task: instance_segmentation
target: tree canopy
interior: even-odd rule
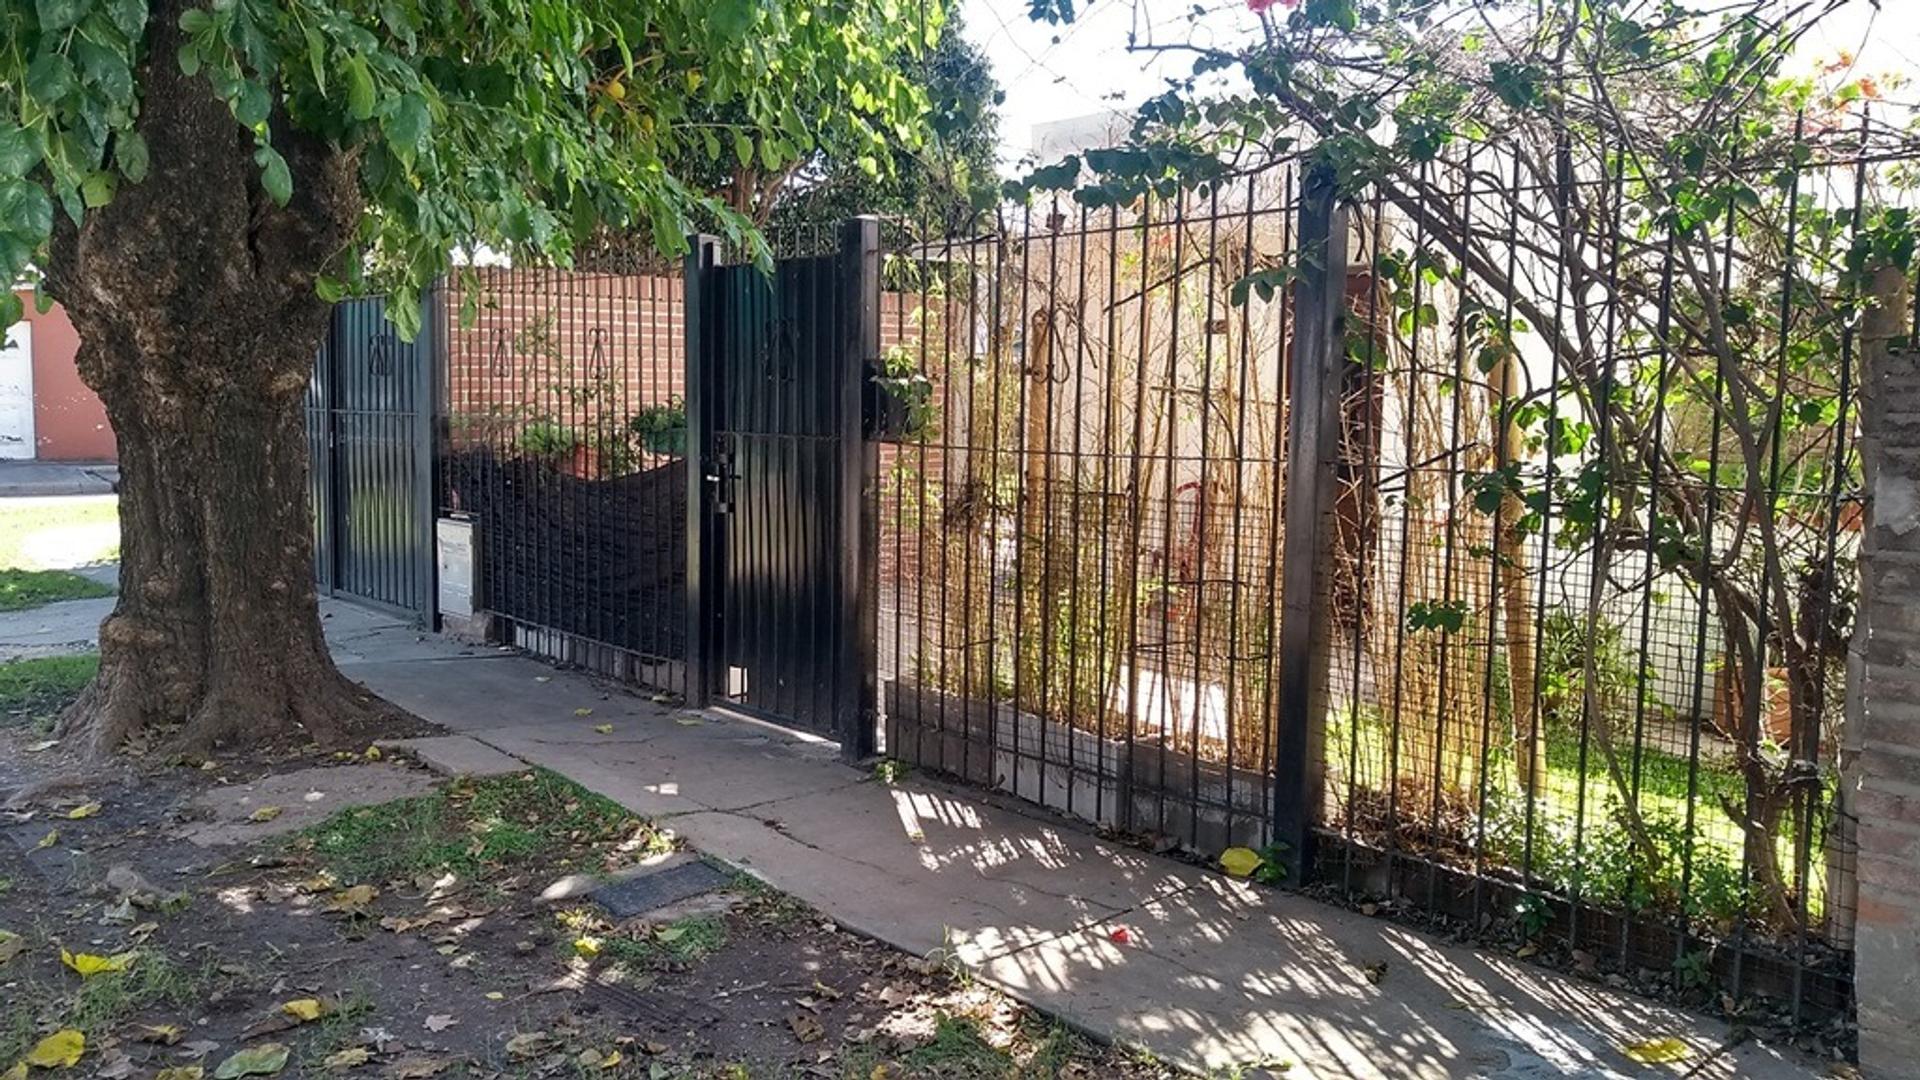
[[[152,67],[165,64],[206,82],[230,110],[235,137],[249,141],[262,195],[283,208],[305,180],[284,147],[290,133],[313,137],[350,152],[365,208],[354,235],[315,282],[328,298],[364,287],[367,276],[396,292],[394,313],[408,332],[418,306],[408,302],[462,248],[481,245],[513,255],[563,261],[599,224],[641,229],[664,251],[680,250],[688,215],[698,212],[745,244],[755,243],[746,219],[685,178],[687,163],[750,156],[761,168],[778,169],[808,156],[829,130],[835,143],[889,161],[894,147],[917,144],[928,102],[897,58],[918,55],[940,32],[940,15],[908,17],[895,0],[860,0],[821,6],[801,0],[492,0],[454,5],[402,0],[216,0],[178,15],[178,43],[160,51],[146,0],[7,0],[0,16],[0,274],[17,280],[43,265],[60,215],[75,228],[155,167],[139,121]],[[18,318],[18,301],[0,296],[0,326]]]

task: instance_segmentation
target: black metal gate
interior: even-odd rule
[[[364,298],[336,305],[307,390],[306,409],[311,466],[309,484],[314,516],[316,581],[324,593],[349,597],[429,622],[433,610],[435,571],[432,467],[435,333],[439,322],[428,312],[416,341],[404,342],[387,318],[384,298]]]
[[[697,456],[699,482],[690,485],[691,543],[689,700],[697,706],[713,700],[839,740],[847,757],[864,757],[875,745],[875,604],[871,568],[877,543],[875,447],[863,440],[866,371],[879,352],[877,219],[850,222],[833,254],[777,260],[771,276],[757,266],[718,266],[715,245],[703,239],[690,257],[687,278],[690,445]]]

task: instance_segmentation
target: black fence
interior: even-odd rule
[[[410,343],[403,342],[387,317],[383,298],[367,298],[336,305],[305,398],[309,450],[309,497],[315,514],[315,580],[323,592],[346,596],[428,622],[433,613],[433,424],[438,340],[430,328]],[[426,300],[431,329],[434,297]]]
[[[472,522],[480,592],[476,602],[498,639],[677,694],[686,689],[687,435],[683,285],[676,277],[483,267],[465,271],[444,287],[442,337],[445,398],[439,499],[442,513]]]
[[[771,277],[702,249],[687,277],[473,269],[440,291],[440,512],[473,523],[482,610],[498,638],[689,698],[744,707],[925,769],[1006,792],[1167,850],[1251,849],[1264,876],[1481,936],[1656,992],[1775,1000],[1802,1021],[1847,1015],[1853,938],[1853,823],[1837,764],[1861,517],[1855,324],[1866,298],[1859,254],[1893,214],[1868,134],[1846,155],[1830,136],[1795,165],[1722,177],[1741,192],[1697,219],[1668,213],[1673,185],[1607,150],[1564,154],[1554,168],[1494,149],[1429,161],[1345,193],[1295,164],[1092,210],[1061,194],[1009,209],[981,236],[931,236],[895,221],[851,258],[846,237],[783,238]]]

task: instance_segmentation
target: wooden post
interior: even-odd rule
[[[866,440],[865,410],[870,369],[877,369],[880,356],[880,225],[878,217],[864,216],[847,220],[841,233],[843,348],[838,415],[841,602],[842,606],[839,684],[845,687],[849,699],[840,704],[842,758],[855,762],[871,756],[878,750],[878,603],[879,541],[878,442]]]
[[[685,698],[691,708],[710,706],[717,678],[713,665],[720,607],[718,574],[719,534],[711,497],[718,478],[714,459],[712,410],[718,406],[718,366],[707,353],[713,344],[715,311],[709,285],[721,256],[716,237],[697,235],[690,238],[690,248],[684,262],[684,318],[685,412],[688,428],[686,451],[686,586]]]
[[[1329,664],[1326,642],[1333,633],[1319,575],[1330,551],[1332,511],[1340,445],[1340,364],[1344,349],[1348,226],[1346,210],[1337,205],[1333,170],[1321,166],[1308,174],[1303,184],[1298,237],[1299,272],[1292,291],[1294,323],[1288,357],[1287,457],[1285,479],[1274,794],[1274,841],[1284,846],[1283,859],[1290,884],[1303,885],[1312,854],[1312,828],[1321,811],[1324,782],[1324,717],[1318,713],[1326,699]]]

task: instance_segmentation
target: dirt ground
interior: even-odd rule
[[[672,836],[549,773],[442,782],[395,755],[288,753],[271,758],[102,769],[69,760],[29,724],[0,730],[0,872],[0,1077],[195,1080],[244,1076],[761,1078],[766,1077],[1147,1077],[1172,1075],[1165,1066],[1083,1040],[972,980],[942,956],[911,957],[838,929],[814,911],[747,878],[641,921],[617,923],[573,892],[676,847]],[[307,802],[354,791],[377,769],[390,781],[398,765],[423,794],[321,815],[311,807],[232,797],[300,769]],[[240,843],[207,846],[188,837],[233,835],[207,826],[217,814],[243,812]]]

